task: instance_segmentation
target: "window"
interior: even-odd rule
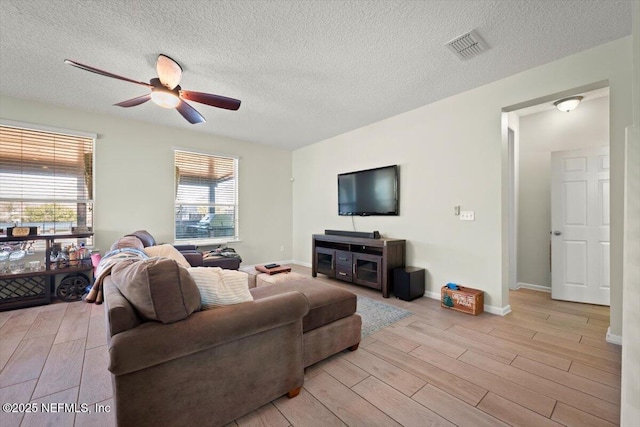
[[[38,227],[38,234],[64,234],[72,232],[72,227],[85,228],[93,228],[93,136],[78,136],[39,130],[8,126],[3,124],[0,128],[0,228],[17,225]]]
[[[229,241],[238,239],[238,213],[237,180],[238,160],[233,158],[210,155],[206,154],[175,150],[175,172],[176,178],[175,215],[175,240],[188,240]]]

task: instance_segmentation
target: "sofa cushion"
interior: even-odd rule
[[[355,294],[339,287],[305,278],[297,281],[288,282],[270,286],[257,287],[250,290],[255,300],[296,290],[304,294],[307,298],[309,302],[309,312],[303,319],[303,331],[306,332],[320,327],[342,318],[350,316],[356,311],[357,299]]]
[[[191,267],[188,270],[200,292],[202,309],[206,309],[220,306],[237,304],[254,300],[249,290],[248,285],[248,274],[233,270],[225,270],[218,267]]]
[[[179,265],[176,261],[165,258],[151,258],[143,261],[133,260],[124,260],[116,264],[111,271],[111,279],[121,293],[132,304],[142,319],[159,321],[163,323],[171,323],[184,319],[194,312],[200,309],[200,295],[197,287],[187,270]]]
[[[149,246],[144,248],[144,252],[150,257],[159,257],[172,259],[176,261],[180,266],[187,268],[191,267],[191,264],[187,260],[184,255],[177,250],[173,245],[169,244],[161,244],[163,245]]]
[[[137,249],[141,251],[145,248],[141,240],[134,236],[124,236],[113,243],[110,249],[111,250],[126,248],[130,248]]]
[[[154,238],[148,231],[144,230],[139,230],[134,232],[127,235],[125,236],[134,236],[138,238],[142,243],[144,247],[152,246],[156,245],[156,242]]]

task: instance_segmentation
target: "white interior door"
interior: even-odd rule
[[[609,305],[610,271],[609,265],[610,241],[609,186],[609,147],[553,152],[551,158],[551,188],[552,298],[571,301],[604,305]]]

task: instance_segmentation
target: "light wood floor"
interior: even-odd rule
[[[358,351],[341,353],[307,369],[303,391],[294,399],[280,398],[231,424],[237,426],[438,426],[610,426],[619,424],[621,355],[619,347],[606,343],[605,336],[609,321],[609,308],[550,300],[550,294],[526,290],[510,291],[511,314],[504,317],[485,314],[476,317],[439,308],[439,301],[424,298],[411,302],[382,298],[380,294],[365,288],[324,279],[317,279],[328,282],[416,313],[364,339]],[[0,313],[0,402],[75,402],[113,407],[104,324],[103,307],[80,302],[55,304]],[[1,426],[114,426],[113,413],[79,413],[62,412],[53,414],[0,414]],[[296,266],[295,271],[309,275],[309,269]]]

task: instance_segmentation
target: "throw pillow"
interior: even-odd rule
[[[188,270],[200,292],[202,309],[214,308],[212,307],[236,304],[244,302],[253,301],[253,297],[249,291],[248,284],[248,274],[234,270],[222,269],[218,267],[190,267]]]
[[[126,259],[114,265],[111,271],[111,279],[120,292],[131,304],[143,319],[171,323],[184,319],[194,312],[200,309],[200,295],[197,287],[187,270],[179,266],[176,261],[165,258],[152,258],[142,261]]]
[[[150,257],[159,257],[168,258],[176,261],[180,265],[186,268],[192,267],[191,266],[182,253],[179,252],[175,247],[170,244],[163,244],[161,245],[153,246],[149,246],[144,248],[144,252]]]

